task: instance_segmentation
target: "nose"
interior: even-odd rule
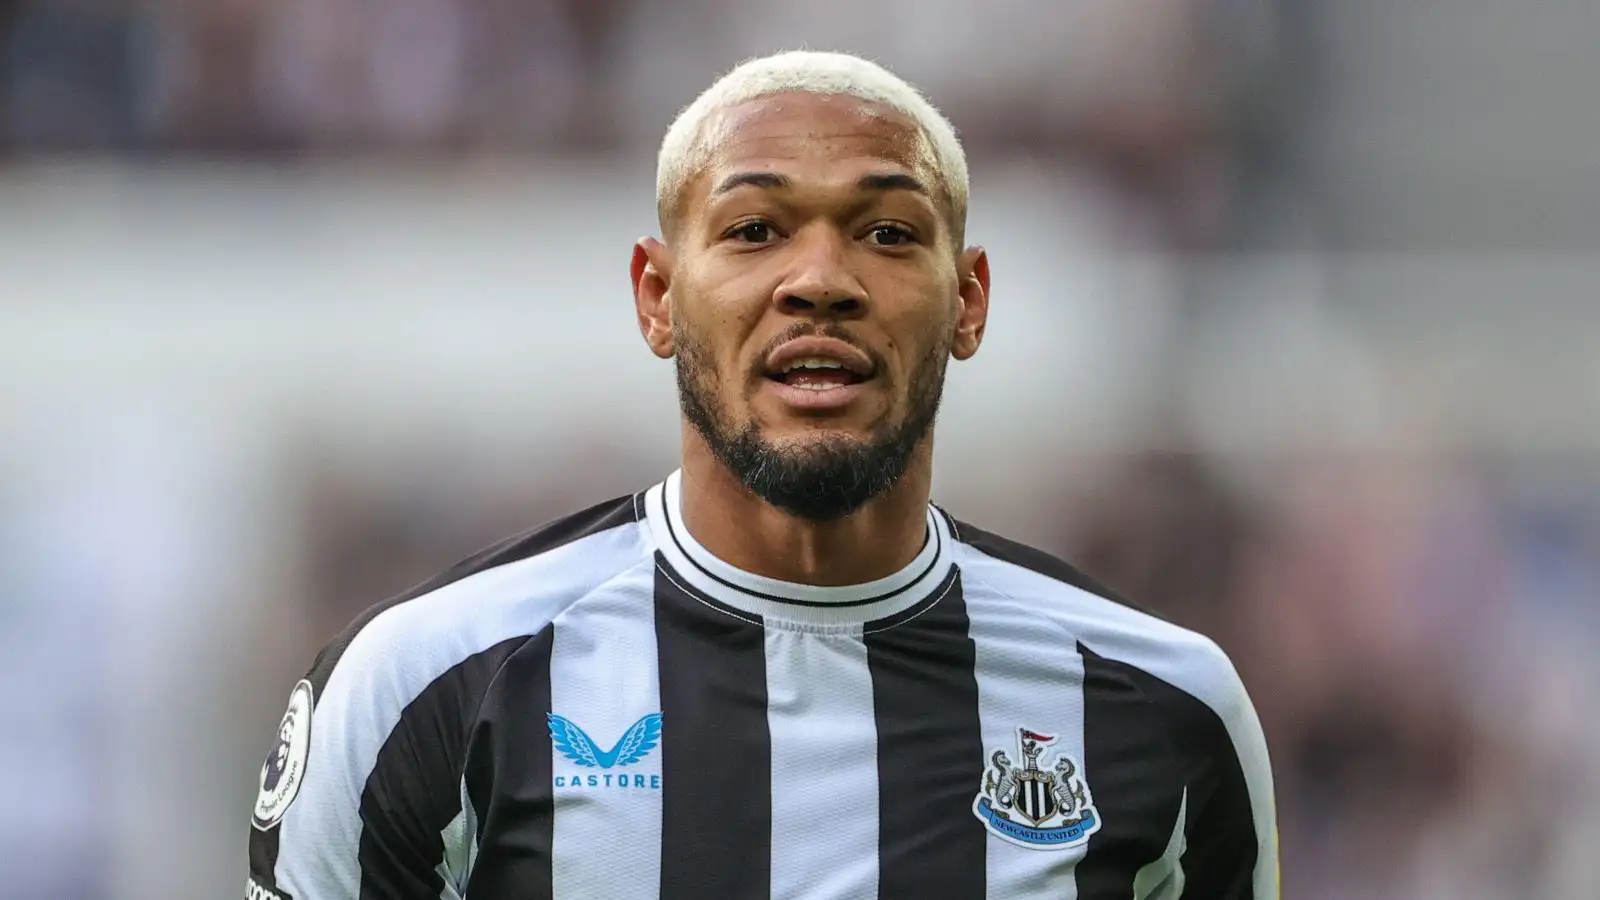
[[[867,309],[866,289],[848,266],[846,239],[835,230],[823,227],[815,227],[796,236],[792,242],[792,264],[789,272],[774,291],[773,301],[780,311],[790,315],[834,318],[859,316]]]

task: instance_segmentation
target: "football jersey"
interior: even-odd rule
[[[325,649],[297,685],[261,772],[250,837],[248,896],[302,900],[489,898],[496,900],[756,900],[760,898],[1007,898],[1264,900],[1277,897],[1277,852],[1271,777],[1259,722],[1231,663],[1212,641],[1121,603],[1058,559],[959,522],[930,504],[922,550],[901,572],[863,585],[823,588],[764,578],[726,564],[697,543],[682,522],[678,474],[648,490],[585,511],[486,550],[409,593],[370,609]]]

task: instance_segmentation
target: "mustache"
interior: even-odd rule
[[[806,337],[825,337],[843,342],[865,354],[871,362],[874,376],[883,377],[887,370],[886,360],[878,351],[859,340],[837,323],[819,323],[798,322],[781,332],[762,347],[752,360],[750,374],[754,377],[764,377],[766,361],[777,348],[790,341]]]

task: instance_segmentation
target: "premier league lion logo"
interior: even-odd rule
[[[314,698],[312,685],[303,679],[294,689],[274,742],[261,768],[259,779],[259,790],[252,817],[253,825],[262,830],[270,829],[279,823],[298,792],[304,777],[304,770],[310,747],[310,732]]]
[[[270,752],[264,766],[261,781],[261,789],[268,791],[276,790],[287,768],[292,747],[292,742],[295,730],[297,709],[291,707],[285,714],[280,724],[277,740]]]

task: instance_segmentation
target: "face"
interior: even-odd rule
[[[960,252],[931,155],[913,120],[885,106],[843,97],[783,93],[723,110],[708,126],[709,159],[679,199],[667,246],[646,240],[635,252],[634,276],[641,326],[658,355],[676,357],[682,413],[720,461],[756,494],[778,507],[813,521],[843,517],[892,487],[929,444],[949,357],[966,358],[977,350],[987,308],[987,264],[981,248]]]

